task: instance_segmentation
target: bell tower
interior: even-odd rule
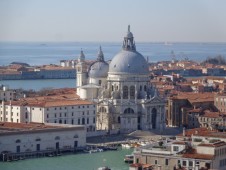
[[[78,58],[78,63],[76,65],[76,70],[77,84],[76,82],[77,90],[77,94],[80,95],[80,87],[86,84],[87,84],[87,66],[85,62],[85,56],[82,49],[81,50],[80,54]]]

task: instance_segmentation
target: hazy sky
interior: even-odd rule
[[[117,41],[121,41],[127,30],[127,25],[131,24],[131,30],[135,37],[136,41],[146,41],[150,42],[163,41],[204,42],[226,42],[226,0],[0,0],[0,41]]]

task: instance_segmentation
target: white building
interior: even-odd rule
[[[16,98],[16,94],[14,90],[8,88],[8,86],[6,86],[0,85],[0,101],[5,101],[14,100]]]
[[[85,57],[82,51],[78,59],[78,63],[76,67],[77,71],[77,94],[83,99],[91,99],[97,102],[97,129],[104,130],[127,132],[133,131],[138,129],[147,130],[154,129],[163,130],[165,127],[165,112],[164,108],[165,104],[163,99],[160,98],[157,92],[150,82],[149,71],[149,66],[146,60],[140,53],[136,51],[136,48],[133,35],[130,31],[130,27],[128,27],[128,31],[124,39],[122,49],[119,53],[115,55],[109,64],[104,59],[104,55],[101,48],[100,48],[97,59],[87,70],[85,63]]]
[[[72,151],[77,148],[86,146],[86,131],[85,126],[66,125],[58,124],[54,124],[26,123],[13,123],[5,122],[0,124],[0,150],[1,158],[5,160],[14,158],[12,156],[28,156],[34,153],[38,154],[51,153],[72,150]]]
[[[87,132],[96,131],[96,103],[90,101],[73,98],[70,97],[76,94],[63,94],[65,95],[51,96],[44,97],[26,98],[22,98],[18,101],[2,102],[2,105],[0,107],[0,122],[6,122],[27,123],[31,122],[46,123],[56,123],[63,124],[82,125],[86,125]]]

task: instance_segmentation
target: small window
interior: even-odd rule
[[[173,146],[173,151],[179,151],[179,147],[177,146]]]
[[[169,159],[165,159],[165,165],[169,165]]]
[[[144,91],[147,91],[147,88],[145,84],[144,89]]]
[[[16,143],[21,143],[21,141],[22,140],[18,139],[17,138]]]
[[[80,119],[78,119],[78,125],[80,125]]]
[[[95,116],[93,119],[93,124],[95,124]]]
[[[41,141],[41,138],[38,137],[38,139],[37,137],[35,141]]]
[[[193,167],[193,161],[189,161],[189,167]]]
[[[159,164],[158,163],[157,159],[156,161],[155,159],[155,165]]]

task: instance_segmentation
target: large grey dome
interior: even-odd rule
[[[136,74],[148,74],[148,65],[146,61],[142,55],[136,51],[133,51],[123,50],[119,52],[112,60],[109,67],[109,73],[117,73]]]
[[[90,67],[89,72],[89,76],[92,78],[106,78],[108,74],[109,68],[109,67],[108,63],[100,61],[97,61],[93,63]]]
[[[109,73],[112,74],[148,74],[149,72],[148,64],[144,57],[138,52],[136,50],[136,46],[135,44],[133,35],[131,31],[130,30],[130,26],[128,26],[128,30],[126,35],[124,38],[122,49],[112,60],[109,67]]]

